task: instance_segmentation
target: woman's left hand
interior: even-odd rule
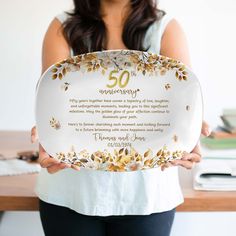
[[[199,142],[199,140],[197,144],[194,148],[191,153],[184,152],[182,158],[173,160],[161,166],[161,170],[163,171],[167,167],[179,165],[186,168],[187,169],[192,169],[193,165],[198,162],[200,162],[202,157],[201,156],[200,146]],[[209,136],[211,132],[210,129],[209,125],[205,122],[203,121],[201,132],[201,134],[205,136]]]

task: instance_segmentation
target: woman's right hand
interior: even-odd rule
[[[71,167],[72,168],[76,170],[79,170],[79,167],[69,164],[60,162],[60,161],[50,156],[45,150],[39,142],[39,155],[38,162],[42,168],[47,168],[47,171],[51,174],[58,172],[60,170]],[[36,127],[34,126],[31,130],[31,142],[33,143],[37,141],[38,137]]]

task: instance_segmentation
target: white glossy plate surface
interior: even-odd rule
[[[180,158],[183,151],[190,152],[196,144],[200,135],[202,122],[203,110],[201,89],[198,80],[192,71],[179,61],[159,55],[133,50],[107,50],[109,51],[96,52],[75,56],[64,60],[53,65],[42,75],[37,85],[35,108],[36,125],[40,143],[50,155],[64,162],[72,163],[81,167],[97,170],[114,171],[132,171],[157,167],[174,158]]]

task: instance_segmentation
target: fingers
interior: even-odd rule
[[[181,160],[186,161],[186,160],[194,162],[200,162],[201,160],[201,155],[199,153],[195,152],[190,152],[192,153],[188,153],[184,154],[182,158],[181,159]]]
[[[76,170],[80,170],[80,167],[76,165],[73,165],[72,163],[71,168]]]
[[[47,169],[48,173],[52,174],[58,172],[58,171],[63,169],[71,167],[67,164],[65,163],[58,163],[60,164],[55,164],[48,167]]]
[[[52,174],[52,173],[56,173],[58,171],[62,169],[71,167],[71,165],[66,163],[61,163],[60,161],[56,159],[51,157],[45,150],[42,146],[43,145],[39,144],[39,157],[38,161],[41,167],[43,168],[47,168],[47,171]]]
[[[53,158],[49,157],[46,157],[44,158],[40,161],[39,162],[41,166],[41,167],[46,168],[47,168],[53,165],[59,164],[61,163],[57,160]]]
[[[187,169],[192,169],[195,163],[196,163],[200,162],[202,157],[201,156],[200,148],[199,144],[197,144],[191,153],[184,152],[184,153],[181,159],[176,159],[172,161],[169,162],[174,165],[178,165],[186,168]]]
[[[57,160],[53,158],[49,157],[44,159],[40,162],[41,167],[46,168],[47,168],[47,171],[52,174],[58,172],[58,171],[66,168],[70,168],[71,166],[71,165],[66,163],[60,162]]]
[[[62,169],[68,168],[70,167],[76,170],[80,170],[80,167],[76,165],[72,165],[65,163],[63,163],[56,159],[51,157],[45,150],[39,142],[39,155],[38,162],[42,168],[47,168],[47,171],[52,174],[52,173],[56,173],[58,171]],[[38,137],[36,126],[33,126],[31,130],[31,142],[33,143],[37,141]]]
[[[184,152],[184,153],[181,159],[186,160],[191,160],[196,162],[200,162],[201,158],[202,158],[200,145],[199,140],[197,144],[194,148],[191,152],[191,153]]]
[[[166,163],[162,165],[161,166],[161,170],[164,171],[166,167],[167,168],[173,166],[173,164],[169,162]]]
[[[209,136],[211,132],[211,130],[208,124],[204,121],[203,120],[201,132],[204,136]]]
[[[48,164],[52,165],[54,162],[54,164],[61,163],[56,159],[50,157],[50,156],[45,150],[39,142],[39,157],[38,161],[43,168],[46,168],[50,165]]]
[[[188,169],[191,169],[193,166],[195,162],[200,162],[201,158],[200,150],[200,146],[197,144],[191,153],[184,152],[184,153],[181,159],[178,159],[172,160],[166,163],[161,166],[161,170],[164,171],[166,167],[167,168],[172,166],[176,166],[179,165]]]
[[[192,169],[194,165],[194,162],[190,161],[186,160],[188,161],[179,159],[177,160],[178,159],[171,161],[170,161],[174,166],[178,165],[186,168],[187,169]]]
[[[38,140],[38,136],[36,126],[33,126],[31,130],[31,142],[33,143],[37,141]]]
[[[186,160],[176,159],[164,164],[161,166],[161,170],[164,171],[165,169],[166,168],[174,166],[181,166],[186,168],[187,169],[192,169],[194,165],[195,162]]]
[[[164,169],[169,167],[179,165],[188,169],[192,169],[195,163],[197,163],[201,161],[201,152],[199,142],[199,140],[197,144],[194,148],[191,153],[184,152],[184,153],[181,159],[176,159],[164,164],[161,166],[161,170],[164,171]],[[209,136],[211,132],[211,130],[208,124],[204,121],[203,120],[202,126],[201,133],[206,136]]]

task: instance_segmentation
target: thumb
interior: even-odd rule
[[[36,127],[37,126],[33,126],[31,130],[31,142],[34,143],[38,140],[38,135]]]

